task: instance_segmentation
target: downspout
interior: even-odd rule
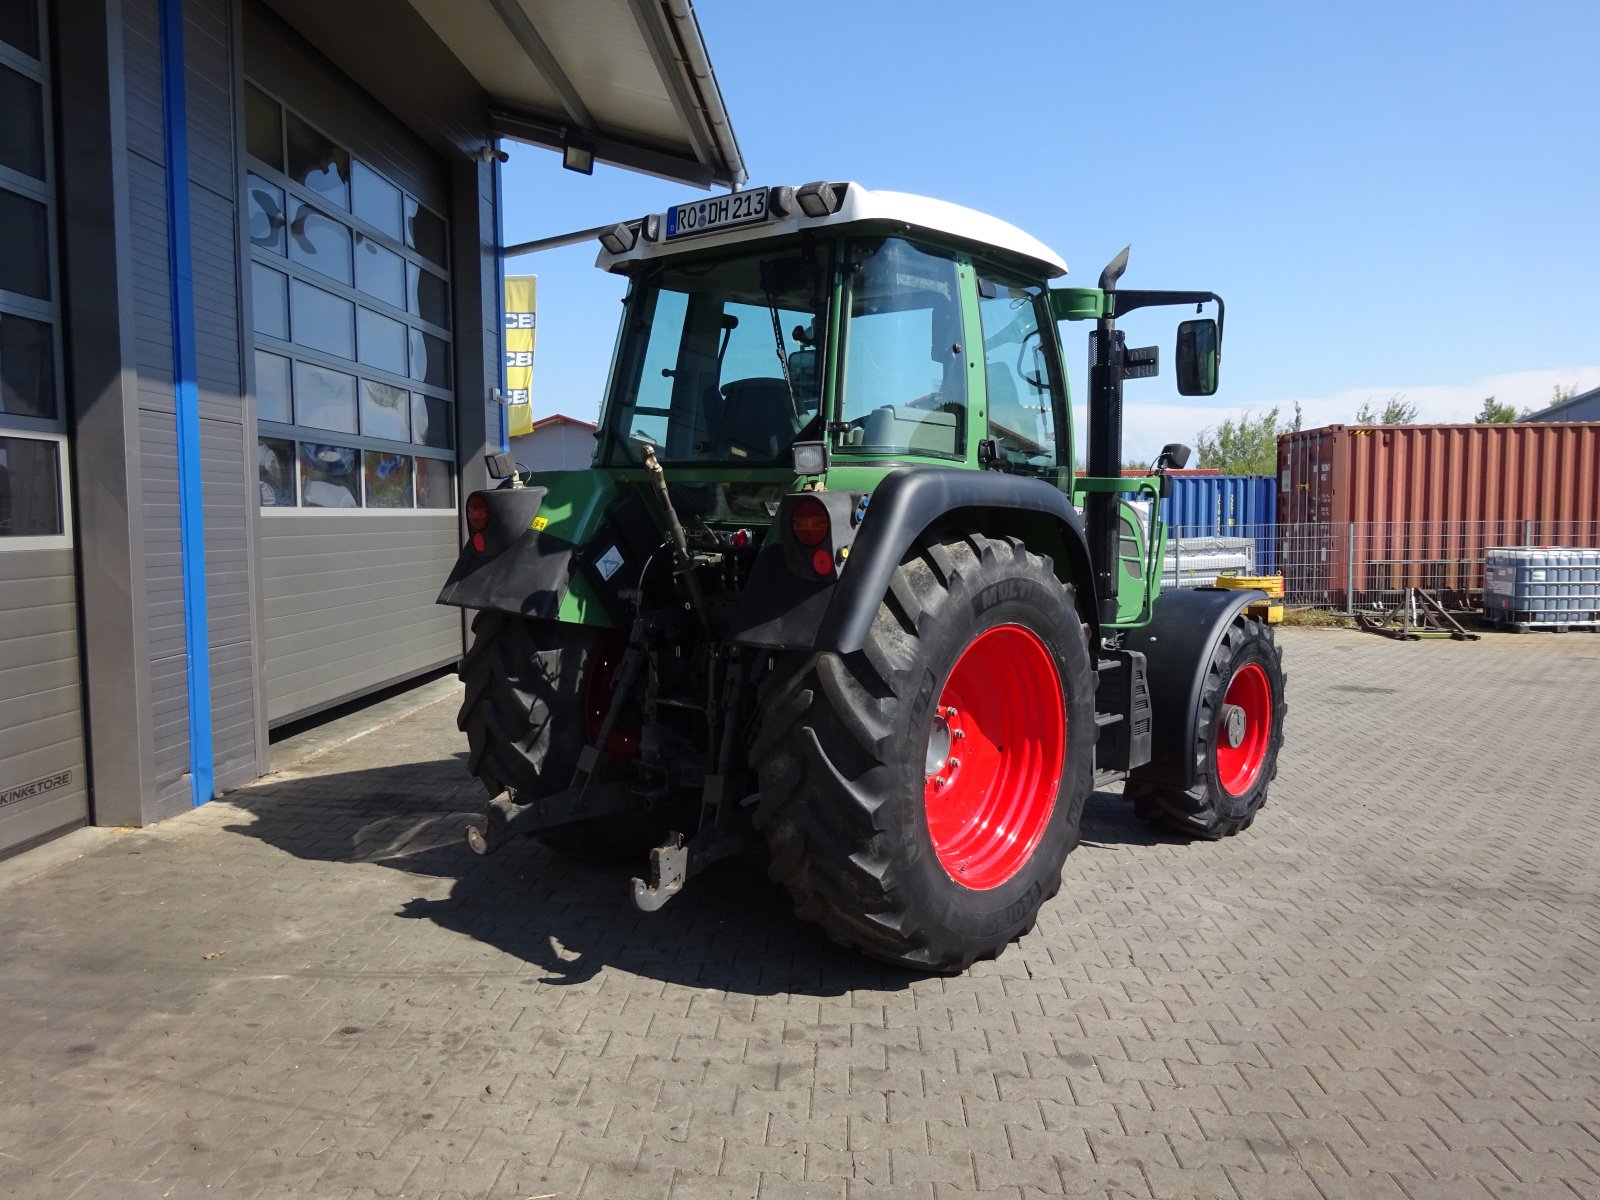
[[[498,391],[501,396],[507,395],[508,383],[505,344],[506,339],[505,324],[505,266],[506,262],[502,197],[502,163],[497,156],[492,163],[493,177],[492,186],[495,211],[495,258],[496,310],[498,314],[497,350],[499,361],[499,369],[496,377]],[[509,406],[501,401],[497,404],[499,419],[499,435],[498,448],[502,453],[509,450]]]
[[[178,471],[180,542],[188,706],[190,803],[197,807],[213,797],[214,772],[203,510],[202,463],[198,401],[187,132],[182,0],[159,0],[159,22],[170,305],[173,355],[173,383]]]

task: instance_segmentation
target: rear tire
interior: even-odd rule
[[[1059,888],[1064,860],[1077,841],[1082,810],[1091,786],[1094,725],[1092,673],[1086,635],[1070,588],[1020,542],[969,534],[926,537],[898,568],[861,651],[850,653],[792,653],[781,657],[761,691],[762,732],[751,752],[762,794],[753,819],[771,848],[770,876],[790,890],[798,915],[820,925],[833,940],[891,962],[937,971],[958,972],[980,957],[993,957],[1033,926],[1039,909]]]
[[[593,718],[589,679],[605,641],[604,632],[584,626],[535,620],[483,610],[473,619],[473,643],[460,668],[466,691],[457,723],[469,742],[469,769],[493,797],[509,787],[524,801],[569,788]],[[640,858],[670,834],[671,821],[664,811],[640,810],[561,826],[535,835],[547,846],[571,857],[590,862],[616,862]]]
[[[1186,790],[1142,779],[1136,770],[1123,789],[1139,817],[1190,836],[1212,840],[1234,835],[1249,827],[1267,799],[1269,785],[1276,774],[1287,708],[1281,654],[1270,626],[1241,614],[1229,625],[1207,665],[1193,745],[1195,782]],[[1229,734],[1231,709],[1241,709],[1239,726]]]

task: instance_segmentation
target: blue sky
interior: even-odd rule
[[[1214,289],[1229,305],[1221,390],[1211,399],[1178,398],[1170,370],[1171,331],[1182,310],[1136,314],[1124,322],[1131,343],[1163,345],[1163,376],[1129,384],[1128,453],[1141,454],[1239,411],[1303,402],[1310,424],[1349,418],[1362,402],[1403,394],[1430,420],[1469,420],[1484,395],[1540,407],[1555,386],[1600,387],[1600,111],[1591,72],[1600,43],[1600,3],[1145,4],[878,2],[784,4],[699,0],[695,6],[754,185],[830,178],[937,196],[1007,218],[1056,248],[1085,285],[1125,243],[1134,246],[1125,286]],[[622,287],[593,268],[593,244],[520,259],[511,269],[540,275],[534,414],[595,415],[608,368]],[[601,166],[590,179],[563,171],[551,152],[508,145],[505,232],[508,243],[639,215],[694,196],[691,188]],[[1084,330],[1069,324],[1062,331],[1075,399],[1084,394]]]

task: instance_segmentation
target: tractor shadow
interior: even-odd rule
[[[560,857],[532,839],[516,841],[489,858],[476,857],[464,844],[464,828],[482,812],[483,789],[467,776],[464,755],[392,767],[325,774],[253,786],[229,794],[225,801],[250,816],[226,827],[234,834],[259,839],[301,860],[382,866],[419,879],[451,881],[445,897],[433,881],[394,913],[397,919],[426,920],[542,969],[541,983],[562,986],[587,983],[608,968],[675,984],[754,995],[798,994],[831,998],[856,990],[897,990],[912,985],[921,975],[866,959],[830,942],[819,930],[793,916],[789,895],[766,878],[763,858],[753,854],[722,861],[694,879],[658,913],[641,914],[631,901],[630,877],[644,865],[590,866]]]
[[[1153,825],[1136,817],[1132,806],[1120,792],[1095,791],[1086,802],[1081,825],[1080,850],[1096,850],[1127,846],[1186,845],[1192,840],[1165,828]]]

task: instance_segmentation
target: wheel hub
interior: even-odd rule
[[[952,742],[952,731],[948,720],[941,710],[932,720],[925,761],[925,775],[930,779],[940,775],[948,761]]]
[[[1228,704],[1224,706],[1223,721],[1224,734],[1229,748],[1238,748],[1243,742],[1246,734],[1247,718],[1244,708],[1238,705]]]

